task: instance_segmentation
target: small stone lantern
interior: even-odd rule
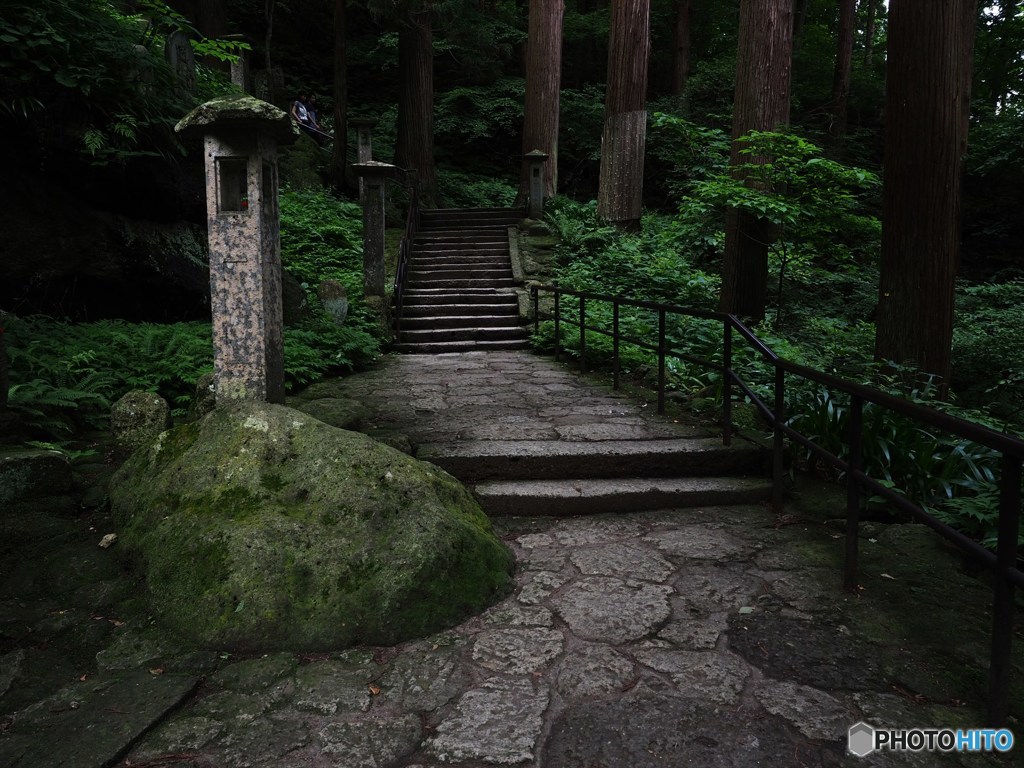
[[[529,207],[528,218],[533,219],[543,219],[543,205],[545,188],[543,167],[550,155],[536,149],[524,155],[528,165],[529,183]]]
[[[214,385],[218,401],[250,399],[284,403],[283,338],[277,161],[277,144],[293,142],[297,134],[287,113],[250,95],[211,100],[196,108],[178,123],[175,130],[185,135],[202,135],[205,162],[214,354]]]

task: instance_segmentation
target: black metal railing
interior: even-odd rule
[[[418,230],[420,217],[418,175],[416,170],[406,170],[402,181],[396,182],[409,191],[409,202],[404,233],[400,243],[393,290],[393,314],[392,325],[396,337],[400,333],[401,327],[405,286],[409,261],[414,238]]]
[[[675,358],[720,372],[723,388],[723,443],[729,446],[732,432],[731,404],[735,385],[773,426],[773,505],[781,507],[785,473],[784,456],[786,438],[797,443],[828,464],[845,473],[847,495],[844,584],[848,590],[857,587],[859,515],[865,491],[875,494],[937,532],[994,574],[993,622],[990,654],[988,715],[993,726],[1005,723],[1009,705],[1015,587],[1024,588],[1024,574],[1018,566],[1018,536],[1020,531],[1022,466],[1024,459],[1024,440],[872,388],[792,362],[778,356],[734,315],[621,297],[575,291],[553,285],[531,287],[536,331],[540,320],[540,291],[552,294],[556,360],[561,353],[562,295],[578,299],[579,363],[584,371],[587,366],[586,332],[612,337],[614,387],[619,388],[621,341],[658,354],[657,396],[659,413],[664,412],[666,358]],[[994,553],[939,520],[902,493],[865,474],[863,463],[863,408],[868,402],[921,423],[997,451],[1001,454],[997,547]],[[847,458],[838,457],[792,427],[785,408],[787,373],[847,394],[850,398],[850,417],[845,438]],[[721,322],[723,330],[720,361],[706,360],[669,348],[666,336],[666,318],[671,315]],[[733,368],[733,337],[735,332],[774,370],[773,403],[770,407]],[[657,343],[621,334],[620,307],[634,307],[654,311],[658,317]],[[587,323],[587,302],[603,302],[612,304],[612,329]]]

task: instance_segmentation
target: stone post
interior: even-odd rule
[[[289,115],[272,105],[247,95],[213,100],[198,107],[178,123],[175,130],[187,135],[202,135],[205,160],[214,356],[214,385],[218,402],[248,399],[284,403],[284,391],[281,284],[277,162],[277,145],[296,139]]]
[[[359,178],[364,191],[362,195],[364,234],[364,292],[366,296],[383,296],[385,291],[384,246],[385,220],[385,184],[387,179],[396,178],[400,171],[397,167],[389,164],[371,160],[353,165],[353,170]]]
[[[536,149],[524,155],[528,164],[529,182],[529,205],[528,218],[533,219],[543,219],[544,183],[543,167],[550,155]]]
[[[364,164],[372,161],[372,136],[371,132],[378,122],[375,118],[353,118],[348,121],[349,125],[355,128],[357,133],[356,156],[356,160],[357,164]],[[359,184],[360,200],[364,192],[364,181],[360,177]]]
[[[247,93],[251,92],[248,51],[243,50],[238,53],[237,59],[230,64],[231,80],[236,85],[243,91]]]

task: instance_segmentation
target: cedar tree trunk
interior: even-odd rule
[[[690,0],[676,0],[676,17],[674,46],[673,73],[671,92],[674,96],[681,96],[685,89],[690,68],[691,38]]]
[[[638,228],[642,207],[643,173],[646,132],[645,102],[647,86],[647,73],[650,45],[648,0],[615,0],[612,4],[604,126],[602,138],[597,212],[604,219],[627,228]]]
[[[434,111],[433,62],[433,38],[431,14],[429,6],[424,10],[410,12],[406,23],[401,26],[399,33],[399,92],[396,145],[394,163],[400,167],[417,170],[421,205],[425,207],[437,207],[438,199],[434,161],[434,144],[433,125]]]
[[[333,113],[335,129],[331,168],[331,172],[336,189],[341,190],[346,186],[347,148],[347,61],[346,38],[347,25],[346,10],[346,0],[334,0],[334,54],[333,67],[334,85],[333,90],[334,104]]]
[[[540,150],[549,156],[544,169],[545,198],[554,197],[557,188],[558,137],[560,104],[559,100],[562,44],[562,23],[564,11],[564,0],[530,0],[528,39],[526,53],[526,73],[522,151],[524,155],[534,150]],[[517,204],[524,204],[529,194],[529,164],[523,159]]]
[[[961,176],[967,140],[973,45],[977,0],[929,0],[923,3],[906,0],[891,0],[889,10],[885,150],[884,163],[882,255],[876,335],[876,359],[914,366],[925,373],[938,375],[943,392],[950,376],[955,277],[959,258]]]
[[[839,23],[837,35],[837,48],[831,101],[833,118],[830,128],[830,138],[834,149],[840,150],[846,135],[848,104],[852,67],[854,40],[854,30],[856,18],[856,0],[839,0]]]
[[[876,30],[877,10],[878,0],[866,0],[866,20],[864,46],[864,63],[866,67],[870,67],[873,63],[874,41]]]
[[[792,0],[741,0],[735,99],[730,164],[734,166],[752,160],[739,154],[741,146],[736,139],[752,131],[771,131],[788,122],[792,44]],[[764,221],[731,208],[726,214],[723,278],[720,300],[720,310],[758,321],[764,318],[767,298],[768,254],[774,236],[773,226]]]

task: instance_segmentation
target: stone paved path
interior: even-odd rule
[[[70,718],[118,719],[123,706],[101,697],[105,678],[165,680],[174,692],[151,730],[118,765],[224,768],[485,768],[601,768],[1000,765],[1021,764],[1019,745],[1009,760],[918,754],[853,757],[845,753],[845,730],[859,720],[895,727],[980,725],[986,658],[988,592],[931,533],[919,526],[864,524],[862,592],[854,597],[840,591],[840,503],[835,496],[805,492],[781,518],[763,506],[714,507],[573,518],[505,518],[494,525],[517,557],[516,590],[484,614],[439,635],[389,648],[361,648],[315,656],[286,653],[246,659],[185,652],[143,619],[127,621],[104,636],[90,680],[100,694],[77,682],[0,720],[0,766],[102,766],[104,761],[60,741]],[[544,439],[695,432],[647,413],[651,408],[585,385],[577,376],[549,363],[515,355],[476,353],[471,355],[392,358],[377,371],[319,387],[318,397],[347,390],[370,403],[373,429],[401,430],[413,445],[479,435]],[[19,686],[17,659],[0,655],[0,695]],[[49,609],[30,617],[22,607],[24,621],[55,622]]]

